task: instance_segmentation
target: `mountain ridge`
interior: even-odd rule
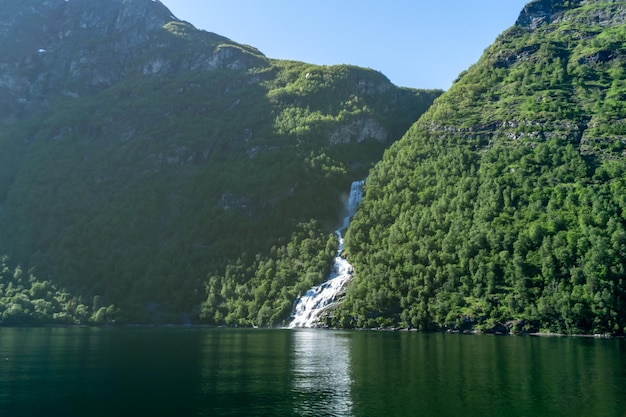
[[[240,68],[257,63],[263,55],[254,48],[238,44],[224,37],[195,29],[192,25],[177,19],[162,3],[145,0],[129,2],[111,1],[96,4],[83,0],[66,1],[62,0],[48,1],[31,0],[16,7],[11,1],[2,5],[7,12],[0,23],[5,28],[2,34],[8,41],[1,47],[3,71],[3,86],[10,93],[4,101],[3,110],[11,109],[9,103],[17,103],[19,108],[34,102],[46,101],[52,96],[61,94],[72,98],[108,87],[131,75],[153,75],[158,73],[190,71],[196,69],[210,70],[225,67]],[[179,47],[182,55],[163,57],[162,48]],[[191,41],[199,42],[201,47],[189,54]]]
[[[0,56],[0,205],[0,250],[11,257],[5,261],[8,276],[17,276],[0,301],[3,323],[38,322],[196,322],[249,326],[278,324],[287,319],[292,301],[301,290],[321,281],[332,260],[333,230],[342,217],[344,195],[351,181],[362,177],[382,153],[432,102],[441,91],[398,88],[379,72],[347,65],[327,66],[269,59],[255,49],[198,29],[173,17],[161,3],[148,0],[28,0],[20,3],[4,0],[0,4],[7,13],[0,18],[2,52],[15,51]],[[45,283],[49,291],[33,290],[33,282]]]

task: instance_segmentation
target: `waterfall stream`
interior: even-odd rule
[[[293,318],[289,326],[290,328],[301,327],[316,327],[318,323],[321,313],[333,306],[338,295],[344,291],[347,284],[352,277],[353,271],[353,267],[346,259],[341,256],[344,248],[342,231],[348,227],[350,220],[356,211],[357,206],[360,202],[362,197],[362,191],[364,180],[352,182],[347,205],[347,215],[344,219],[342,227],[334,232],[338,235],[339,244],[332,271],[328,279],[321,284],[310,289],[295,301],[292,313]]]

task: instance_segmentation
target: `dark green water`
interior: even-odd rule
[[[536,416],[626,417],[626,346],[624,340],[613,340],[401,333],[294,330],[239,330],[188,328],[0,328],[0,416],[417,416]]]

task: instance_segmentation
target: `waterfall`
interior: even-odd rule
[[[295,301],[292,313],[293,318],[289,326],[290,328],[301,327],[316,327],[321,314],[323,312],[332,306],[338,295],[344,291],[347,284],[352,277],[353,271],[353,267],[346,259],[341,256],[344,248],[344,243],[342,234],[342,230],[348,227],[350,220],[356,211],[357,206],[360,202],[362,197],[362,191],[364,180],[352,182],[347,205],[347,215],[344,219],[343,226],[335,231],[338,238],[339,243],[332,271],[328,279],[321,284],[310,289]]]
[[[361,201],[362,197],[362,191],[365,180],[353,182],[351,186],[350,193],[347,204],[347,215],[344,219],[343,226],[342,228],[345,229],[348,227],[350,220],[355,213],[358,205]],[[339,243],[342,244],[342,242]]]

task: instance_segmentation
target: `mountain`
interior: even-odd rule
[[[273,325],[285,320],[298,293],[323,280],[333,256],[335,241],[333,230],[340,221],[350,181],[363,178],[389,145],[402,136],[441,92],[396,87],[377,71],[349,66],[321,66],[267,58],[257,49],[199,29],[174,17],[164,5],[155,0],[0,0],[0,215],[0,251],[3,255],[0,289],[0,321],[5,324],[32,322],[198,322],[235,325]]]
[[[492,44],[477,63],[464,72],[398,142],[394,143],[368,177],[364,198],[346,236],[346,250],[357,274],[340,309],[333,318],[335,325],[363,327],[396,326],[424,329],[475,330],[501,332],[624,333],[626,324],[626,160],[626,2],[595,0],[576,1],[534,0],[525,7],[516,23]]]

